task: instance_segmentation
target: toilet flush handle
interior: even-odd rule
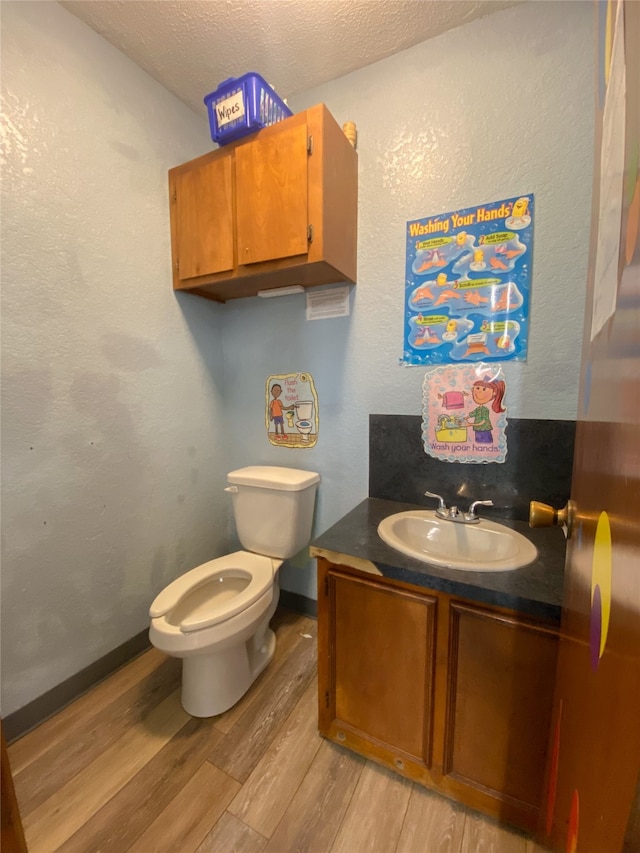
[[[230,493],[238,493],[238,487],[234,485],[230,486],[224,487],[224,491]]]

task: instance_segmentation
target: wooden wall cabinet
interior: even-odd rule
[[[537,829],[552,705],[558,637],[558,626],[535,621],[505,610],[467,602],[450,595],[377,578],[318,558],[318,623],[319,733],[395,770],[402,775],[505,822],[533,832]]]
[[[174,290],[186,290],[216,301],[255,295],[258,291],[297,284],[307,286],[356,280],[357,220],[357,154],[325,106],[320,104],[241,140],[169,170],[173,279]]]

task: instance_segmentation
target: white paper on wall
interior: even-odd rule
[[[326,319],[334,317],[348,316],[350,312],[349,305],[349,286],[346,285],[325,290],[307,290],[306,295],[306,320]]]
[[[626,95],[626,77],[624,51],[624,33],[622,4],[618,2],[609,78],[603,116],[600,180],[598,231],[596,247],[593,308],[590,339],[593,340],[615,311],[617,294],[621,222],[622,212],[625,147]]]

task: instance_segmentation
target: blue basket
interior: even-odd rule
[[[203,98],[208,111],[212,140],[220,145],[227,144],[291,116],[292,112],[274,91],[259,74],[251,72],[237,78],[228,78],[214,91]]]

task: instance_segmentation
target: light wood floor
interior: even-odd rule
[[[281,610],[273,621],[278,641],[274,660],[239,703],[226,713],[206,721],[189,718],[179,703],[180,662],[151,649],[10,747],[9,755],[30,853],[45,851],[171,853],[291,853],[297,851],[344,853],[539,853],[532,841],[318,737],[316,723],[316,621]]]

